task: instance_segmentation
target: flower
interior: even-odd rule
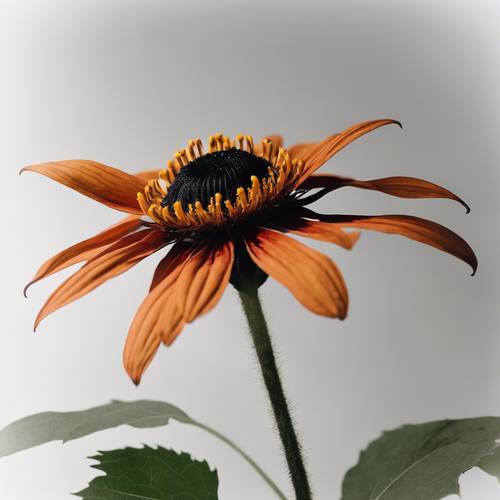
[[[330,258],[285,234],[297,235],[337,244],[350,250],[359,238],[359,232],[346,232],[349,227],[402,235],[452,254],[476,268],[477,260],[470,246],[459,236],[435,222],[407,215],[328,215],[315,212],[306,207],[334,190],[347,186],[378,191],[402,198],[449,198],[469,207],[451,192],[431,182],[409,177],[392,177],[363,181],[331,175],[315,175],[316,170],[334,155],[357,138],[384,125],[400,123],[394,120],[384,119],[360,123],[318,142],[298,144],[285,150],[281,136],[267,136],[256,146],[250,136],[237,136],[234,141],[221,134],[210,136],[206,153],[200,140],[190,141],[185,149],[178,151],[164,170],[143,172],[133,175],[93,161],[71,160],[34,165],[22,169],[40,173],[108,206],[130,215],[113,226],[57,254],[42,265],[26,288],[43,278],[74,264],[85,263],[52,293],[36,318],[35,327],[49,314],[86,294],[108,280],[126,271],[146,257],[167,246],[171,247],[156,268],[148,295],[140,306],[131,325],[124,350],[124,366],[136,385],[161,344],[171,345],[185,325],[214,307],[230,282],[239,289],[248,285],[260,286],[269,275],[288,288],[300,303],[314,313],[328,317],[345,319],[348,307],[348,292],[340,271]]]

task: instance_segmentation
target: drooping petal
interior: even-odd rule
[[[410,177],[398,176],[362,181],[354,179],[324,174],[326,175],[312,175],[303,182],[300,187],[304,189],[309,189],[322,188],[322,191],[307,198],[301,200],[302,204],[308,204],[320,198],[329,192],[347,186],[378,191],[394,196],[404,198],[445,198],[455,200],[464,206],[469,213],[470,207],[459,197],[450,191],[434,183],[421,179]]]
[[[88,293],[110,279],[125,272],[144,258],[158,250],[168,243],[163,230],[157,229],[145,229],[127,236],[103,250],[72,275],[53,292],[37,316],[34,329],[48,315],[63,306],[74,301]]]
[[[155,270],[150,287],[150,292],[166,279],[173,272],[180,272],[181,267],[195,249],[193,245],[182,241],[178,241],[173,246],[167,255],[160,261]]]
[[[136,385],[140,383],[142,376],[154,357],[159,347],[163,343],[170,346],[185,327],[185,323],[181,315],[176,306],[171,304],[174,300],[171,293],[165,293],[158,306],[152,308],[151,314],[147,316],[147,320],[142,328],[136,328],[129,333],[123,355],[123,362],[125,369],[129,376]],[[159,309],[166,302],[168,303],[166,309]]]
[[[271,230],[262,229],[255,234],[246,236],[246,244],[249,254],[256,264],[265,272],[287,287],[297,300],[314,313],[329,317],[338,317],[343,320],[346,316],[348,305],[348,292],[342,276],[334,262],[323,254],[287,236]]]
[[[440,224],[422,218],[405,215],[381,215],[377,216],[355,215],[328,215],[320,214],[304,208],[302,212],[304,217],[317,219],[324,222],[333,223],[341,227],[349,227],[401,235],[428,245],[455,256],[471,266],[474,274],[477,268],[477,259],[472,249],[467,242],[455,233]]]
[[[29,171],[36,172],[46,176],[112,208],[129,213],[142,214],[142,211],[137,201],[137,192],[142,192],[145,184],[141,179],[115,168],[104,165],[100,163],[88,160],[68,160],[34,165],[23,168],[20,172]]]
[[[125,218],[116,224],[92,237],[82,241],[60,252],[45,262],[38,270],[32,280],[28,283],[24,289],[25,297],[29,287],[33,284],[46,277],[73,265],[90,259],[98,254],[107,246],[117,241],[117,240],[141,227],[141,222],[138,216],[133,215]]]
[[[176,285],[175,292],[178,307],[182,312],[185,322],[191,322],[198,316],[207,312],[216,305],[229,282],[234,258],[234,247],[232,241],[227,241],[221,244],[215,243],[205,246],[199,251],[193,253],[183,266],[182,272]]]
[[[158,347],[162,342],[168,345],[173,342],[182,329],[185,323],[180,310],[178,309],[174,294],[175,285],[184,263],[192,251],[192,247],[183,243],[176,243],[165,257],[160,261],[155,272],[150,292],[139,308],[130,327],[125,346],[123,356],[124,367],[134,383],[139,384],[142,375],[154,356]]]
[[[321,141],[314,143],[306,143],[297,145],[289,148],[289,152],[292,158],[300,159],[304,161],[305,165],[303,173],[297,185],[298,186],[334,155],[356,139],[382,126],[390,124],[396,124],[401,125],[397,120],[390,119],[377,120],[362,122],[346,129],[342,132],[331,136]]]
[[[131,326],[124,351],[124,365],[131,378],[137,385],[161,342],[170,345],[182,330],[186,322],[190,322],[198,316],[207,312],[216,304],[228,283],[231,270],[234,251],[232,241],[219,245],[205,245],[195,248],[184,243],[177,243],[161,262],[155,272],[150,293],[139,309]]]
[[[336,244],[346,249],[352,249],[360,237],[360,231],[348,232],[335,225],[325,222],[315,221],[297,217],[284,224],[280,225],[280,228],[298,235],[318,240]]]

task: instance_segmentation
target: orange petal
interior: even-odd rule
[[[450,254],[462,260],[471,266],[474,274],[477,268],[477,258],[468,243],[455,233],[443,226],[432,221],[412,216],[402,215],[387,215],[375,216],[353,215],[325,215],[319,214],[304,208],[304,216],[317,218],[322,221],[333,223],[341,227],[351,227],[401,235],[431,246]]]
[[[129,213],[142,214],[142,211],[137,202],[137,194],[143,190],[144,182],[136,176],[128,174],[118,169],[88,160],[68,160],[64,161],[34,165],[23,168],[20,172],[29,171],[37,172],[65,185],[91,198],[112,208]]]
[[[194,250],[193,245],[180,241],[173,246],[169,252],[159,263],[155,271],[150,288],[150,292],[174,271],[180,271],[180,268]]]
[[[137,386],[140,383],[142,376],[154,357],[158,349],[162,342],[167,345],[171,345],[184,328],[185,323],[180,312],[175,305],[175,300],[170,291],[166,291],[161,297],[149,310],[145,318],[143,325],[137,326],[134,322],[128,335],[123,355],[123,361],[126,372]]]
[[[158,178],[160,170],[162,169],[154,169],[152,170],[148,170],[137,172],[134,175],[143,181],[145,185],[149,180],[150,180]]]
[[[155,229],[146,229],[129,235],[108,247],[87,263],[58,287],[51,295],[37,316],[35,323],[35,330],[41,321],[48,315],[63,306],[74,301],[88,293],[110,279],[123,273],[143,259],[161,248],[167,244],[164,231]]]
[[[287,287],[294,296],[307,308],[317,314],[330,317],[338,317],[343,320],[346,316],[348,305],[348,294],[346,286],[341,274],[334,262],[326,256],[287,236],[270,230],[263,229],[252,237],[247,238],[246,243],[249,254],[256,264],[265,272]]]
[[[131,325],[123,353],[123,360],[126,371],[135,383],[138,384],[143,373],[151,361],[158,347],[162,341],[167,344],[171,344],[180,332],[185,324],[181,312],[178,308],[173,294],[176,282],[182,269],[183,264],[189,256],[192,251],[191,247],[182,243],[176,243],[170,251],[160,262],[155,273],[157,281],[139,308]]]
[[[330,223],[297,218],[294,222],[284,226],[285,230],[289,231],[295,234],[317,240],[324,241],[336,244],[346,249],[352,249],[360,237],[360,231],[351,232],[347,232],[336,226]]]
[[[175,293],[178,307],[182,312],[185,321],[190,322],[200,315],[207,312],[216,305],[228,284],[231,273],[234,256],[234,246],[231,241],[227,241],[222,244],[216,244],[208,245],[193,253],[184,265],[175,289]]]
[[[356,139],[382,126],[390,124],[396,124],[401,125],[398,121],[390,119],[382,119],[380,120],[368,121],[357,124],[346,129],[342,132],[331,136],[319,142],[306,144],[300,144],[290,148],[289,151],[292,158],[302,159],[305,163],[304,171],[298,183],[298,186],[313,173],[334,155]]]
[[[38,270],[32,280],[28,283],[24,289],[25,297],[29,287],[36,282],[61,270],[83,261],[88,260],[100,253],[105,247],[115,242],[122,237],[140,228],[141,222],[138,216],[133,215],[125,218],[116,224],[92,237],[78,243],[60,252],[45,262]]]
[[[464,201],[452,192],[434,183],[421,179],[411,177],[397,176],[364,181],[336,176],[330,175],[312,175],[301,184],[301,188],[308,189],[323,188],[324,192],[322,192],[320,197],[330,191],[346,186],[378,191],[394,196],[404,198],[445,198],[457,201],[463,205],[469,213],[470,209]],[[314,201],[319,198],[312,194]]]
[[[302,159],[306,161],[308,157],[308,153],[314,150],[314,149],[318,144],[318,142],[308,142],[304,143],[299,143],[289,147],[287,149],[289,153],[292,158]],[[329,140],[331,140],[340,134],[336,134],[328,137]]]

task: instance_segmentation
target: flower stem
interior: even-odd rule
[[[294,428],[277,368],[270,336],[259,298],[257,286],[253,286],[248,283],[239,289],[239,294],[248,323],[264,380],[268,393],[281,440],[291,478],[295,492],[296,500],[312,500],[311,492],[301,452],[301,448]]]

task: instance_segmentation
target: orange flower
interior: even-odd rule
[[[378,191],[403,198],[450,198],[468,206],[453,193],[433,183],[409,177],[393,177],[364,181],[330,175],[314,175],[315,171],[334,155],[355,139],[384,125],[399,122],[386,119],[360,123],[318,142],[299,144],[284,150],[281,136],[268,136],[255,146],[250,136],[237,136],[234,141],[221,134],[210,137],[206,154],[200,140],[190,141],[186,148],[177,152],[165,170],[144,172],[133,175],[89,160],[71,160],[29,166],[22,170],[38,172],[110,207],[129,214],[125,219],[100,233],[61,252],[43,264],[27,287],[45,277],[74,264],[85,263],[53,292],[36,318],[35,327],[49,314],[86,294],[108,280],[126,271],[141,260],[168,245],[172,245],[155,270],[149,293],[137,312],[130,328],[124,351],[124,366],[136,384],[161,344],[171,345],[185,325],[213,308],[230,282],[238,288],[245,279],[257,280],[259,286],[269,275],[288,288],[300,303],[316,314],[345,319],[348,306],[348,292],[340,271],[331,259],[284,234],[289,233],[338,244],[347,249],[352,248],[359,236],[359,232],[346,232],[345,228],[358,228],[402,235],[452,254],[470,264],[475,272],[477,260],[470,246],[456,234],[435,222],[407,215],[322,215],[305,207],[331,191],[347,186]]]

